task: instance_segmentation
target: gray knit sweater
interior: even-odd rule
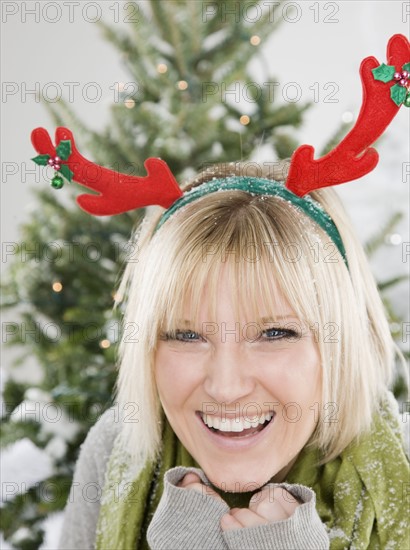
[[[329,538],[315,508],[315,493],[310,489],[300,485],[274,484],[283,487],[303,502],[290,518],[256,527],[239,529],[223,532],[220,527],[220,518],[229,511],[228,504],[217,501],[211,496],[176,486],[188,471],[195,471],[205,484],[209,482],[201,470],[191,468],[175,467],[165,474],[163,495],[146,534],[151,550],[228,550],[309,549],[320,550],[329,548]],[[113,447],[114,441],[120,429],[120,424],[114,422],[114,416],[108,410],[90,431],[82,447],[77,464],[70,496],[67,503],[64,522],[59,546],[60,550],[83,550],[95,548],[96,530],[107,463]],[[133,550],[131,549],[103,549],[107,550]]]

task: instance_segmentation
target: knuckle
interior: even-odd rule
[[[281,487],[275,487],[274,492],[274,499],[275,499],[279,502],[292,503],[296,503],[298,502],[296,498],[288,491],[285,488]]]
[[[255,512],[263,516],[269,515],[274,509],[274,504],[268,500],[262,500],[257,504]]]

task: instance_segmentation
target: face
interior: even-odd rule
[[[155,361],[155,372],[157,387],[164,411],[176,435],[213,484],[226,491],[240,492],[254,490],[271,480],[277,482],[283,480],[315,429],[317,412],[321,402],[321,373],[319,352],[313,333],[303,326],[281,293],[277,291],[274,304],[258,303],[260,318],[254,322],[239,322],[235,317],[228,275],[224,273],[219,289],[217,319],[207,318],[206,291],[201,309],[199,326],[194,327],[189,318],[189,306],[178,330],[160,336]]]

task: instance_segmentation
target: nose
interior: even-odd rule
[[[255,389],[256,383],[249,360],[238,345],[231,345],[225,342],[216,347],[208,362],[204,384],[204,388],[208,395],[215,401],[219,403],[234,403],[240,401],[243,403],[244,398],[251,396]]]

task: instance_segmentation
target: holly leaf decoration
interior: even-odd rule
[[[59,171],[62,175],[63,176],[71,183],[73,175],[73,173],[69,168],[67,165],[62,164]]]
[[[48,163],[49,158],[50,160],[50,155],[46,154],[47,155],[38,155],[37,157],[30,159],[33,160],[37,165],[46,166]]]
[[[407,91],[405,87],[398,84],[392,86],[390,90],[391,99],[399,106],[403,103],[406,97]]]
[[[405,64],[404,64],[402,68],[402,70],[404,70],[410,72],[410,62],[409,62]]]
[[[71,140],[61,140],[59,144],[56,149],[57,157],[58,155],[61,159],[66,160],[68,159],[71,153]]]
[[[380,66],[372,70],[373,75],[375,80],[378,80],[383,82],[386,83],[392,80],[395,72],[395,67],[393,66],[389,66],[383,63]]]

